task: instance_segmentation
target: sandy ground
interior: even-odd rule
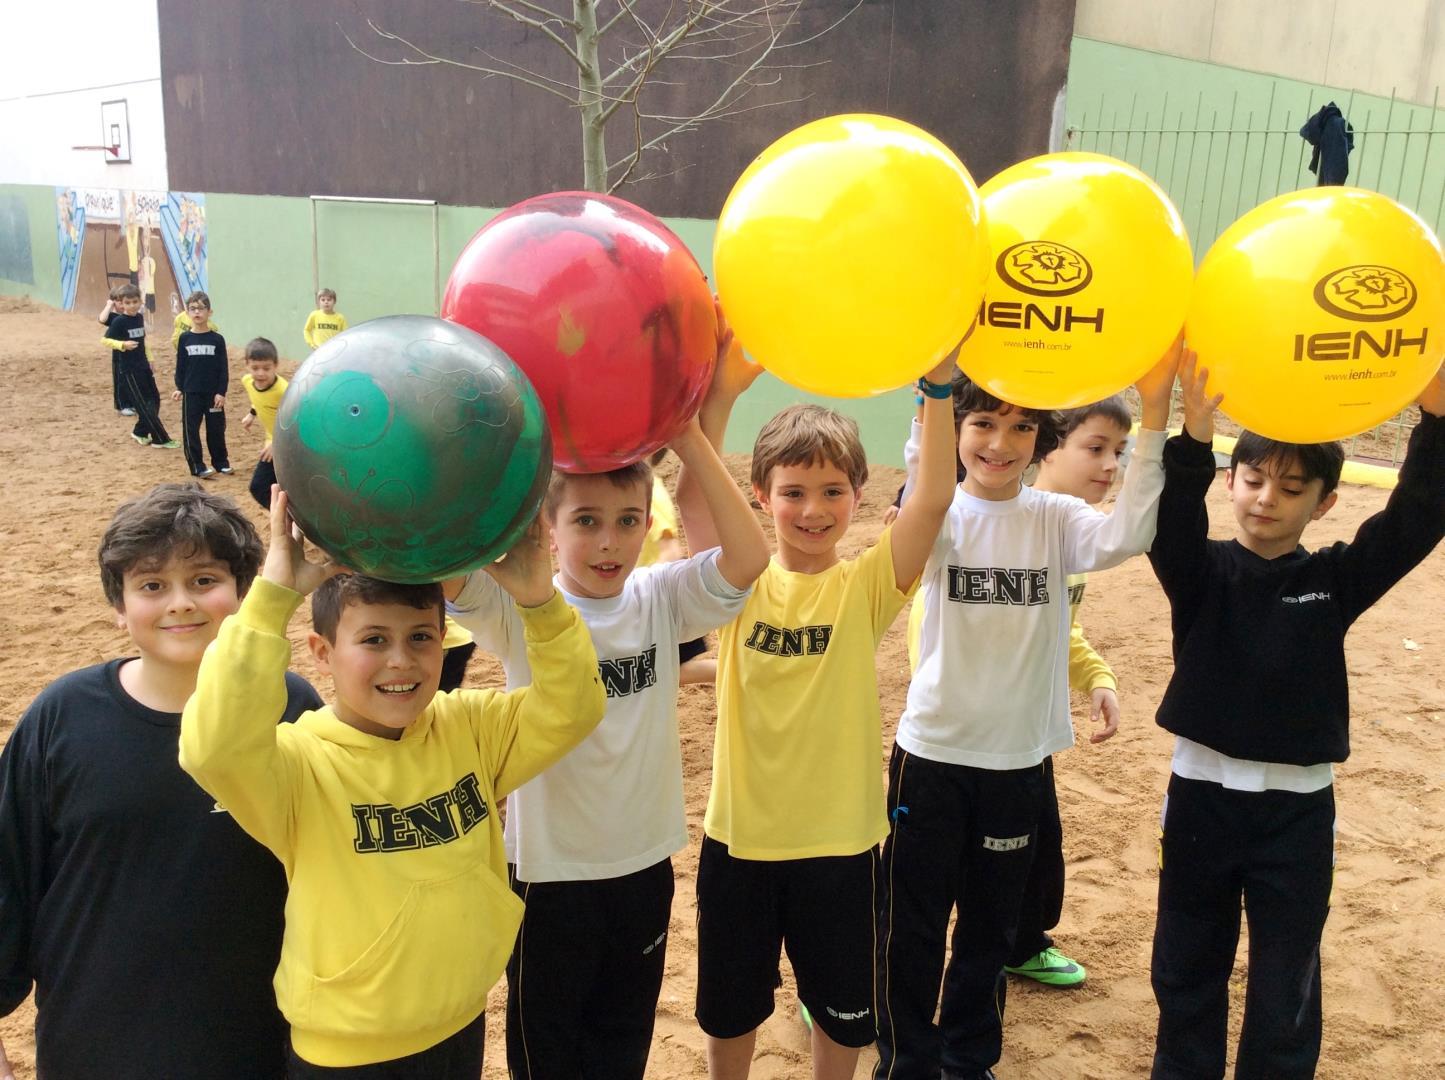
[[[1445,1037],[1439,1013],[1445,970],[1435,952],[1445,936],[1445,678],[1445,553],[1438,552],[1355,626],[1348,651],[1354,706],[1354,756],[1339,770],[1336,905],[1324,936],[1325,1039],[1321,1077],[1445,1077]],[[1068,895],[1058,943],[1090,968],[1086,985],[1068,992],[1015,983],[1010,993],[1001,1077],[1112,1078],[1148,1075],[1156,1014],[1147,976],[1155,892],[1156,828],[1171,743],[1151,718],[1170,671],[1166,605],[1143,559],[1092,577],[1083,614],[1088,636],[1119,672],[1125,723],[1114,741],[1095,748],[1086,743],[1056,759],[1068,868]],[[0,738],[34,696],[55,675],[127,651],[101,596],[94,558],[95,545],[116,502],[157,482],[185,478],[181,452],[135,447],[110,409],[108,360],[91,317],[57,312],[22,301],[0,300],[6,393],[0,400],[0,468],[5,476],[6,506],[0,521],[0,631],[6,654],[0,669]],[[679,888],[649,1077],[705,1077],[703,1039],[692,1017],[695,964],[693,880],[709,779],[714,704],[711,689],[689,688],[679,704],[692,846],[676,858]],[[761,1030],[753,1075],[761,1080],[808,1077],[807,1044],[788,980],[775,1013]],[[879,651],[878,666],[888,746],[907,685],[901,618]],[[237,474],[214,485],[248,507],[245,484],[259,439],[238,426],[246,408],[234,352],[230,440]],[[1385,500],[1380,490],[1348,487],[1336,508],[1307,538],[1313,546],[1346,537]],[[851,555],[873,539],[900,474],[879,468],[844,549]],[[0,1031],[23,1080],[33,1075],[33,1012],[29,1003],[0,1024]],[[504,1077],[499,989],[493,993],[486,1077]],[[495,664],[477,658],[468,679],[481,686],[497,676]],[[1219,536],[1230,518],[1218,485],[1210,501]],[[154,349],[159,384],[170,385],[169,348]],[[1234,1030],[1246,971],[1240,950]],[[162,417],[178,424],[178,408],[166,401]],[[298,670],[316,678],[299,651]],[[745,461],[729,461],[744,476]]]

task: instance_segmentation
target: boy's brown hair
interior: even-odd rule
[[[204,553],[227,565],[236,581],[238,595],[244,595],[259,571],[263,557],[262,543],[253,524],[230,499],[208,492],[196,483],[166,483],[122,504],[116,511],[100,543],[98,554],[102,584],[107,601],[117,610],[123,607],[124,574],[137,569],[162,566],[173,557],[188,559]]]
[[[856,421],[838,412],[813,404],[798,404],[786,408],[767,422],[759,433],[753,449],[750,478],[756,490],[767,492],[772,470],[780,466],[809,465],[834,465],[846,474],[855,493],[863,488],[869,476],[867,460]]]
[[[187,296],[185,301],[185,305],[188,309],[193,303],[202,303],[207,310],[211,310],[212,306],[210,298],[206,292],[197,289]]]
[[[408,606],[420,610],[435,609],[439,632],[444,625],[445,603],[442,586],[438,583],[424,584],[398,584],[359,574],[343,573],[328,579],[312,594],[312,617],[314,630],[334,645],[341,614],[347,607],[363,604],[392,604]]]
[[[245,351],[245,361],[269,361],[274,363],[278,361],[278,354],[277,349],[273,342],[263,337],[256,337],[246,344]]]
[[[337,294],[333,289],[327,288],[322,288],[317,291],[316,298],[318,301],[324,297],[328,297],[334,301],[337,299]]]
[[[626,489],[638,484],[642,486],[645,512],[650,513],[652,490],[652,467],[645,459],[620,468],[601,473],[591,474],[606,477],[615,487]],[[543,501],[543,511],[549,520],[554,519],[565,492],[567,482],[571,477],[590,474],[570,474],[554,469]]]
[[[1059,412],[1059,440],[1060,446],[1076,430],[1093,417],[1103,417],[1127,434],[1132,430],[1133,419],[1126,400],[1122,394],[1116,394],[1096,402]]]
[[[137,285],[129,283],[120,286],[114,290],[112,295],[114,299],[141,299],[141,292]]]

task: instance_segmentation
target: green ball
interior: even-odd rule
[[[397,583],[427,583],[456,576],[492,562],[515,543],[537,515],[551,474],[551,440],[546,418],[530,382],[498,346],[462,326],[429,316],[397,315],[365,322],[330,339],[303,363],[289,385],[277,415],[272,452],[279,481],[289,498],[293,515],[307,537],[345,567]]]

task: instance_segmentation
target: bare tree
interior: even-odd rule
[[[612,192],[624,184],[673,174],[686,165],[640,174],[638,168],[650,151],[666,151],[669,140],[709,122],[729,119],[754,110],[795,101],[757,92],[780,84],[787,70],[814,65],[785,62],[788,50],[816,40],[844,21],[865,0],[848,0],[839,17],[815,33],[800,34],[799,17],[808,0],[587,0],[460,0],[541,34],[563,52],[576,70],[575,85],[477,48],[483,62],[449,56],[367,20],[373,35],[391,44],[395,55],[381,56],[363,47],[342,28],[349,45],[373,61],[394,65],[445,65],[519,82],[564,100],[580,114],[584,185],[589,191]],[[687,85],[695,65],[706,62],[724,65],[729,69],[716,93],[709,89],[706,100],[680,114],[649,110],[643,99],[647,87]],[[620,114],[631,120],[632,148],[615,162],[608,159],[606,127]]]

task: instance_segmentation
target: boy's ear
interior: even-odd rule
[[[331,675],[329,660],[333,646],[323,635],[313,630],[307,633],[307,645],[318,668],[323,674]]]
[[[1338,498],[1338,491],[1332,491],[1329,495],[1325,496],[1320,502],[1311,515],[1310,521],[1316,521],[1323,517],[1335,504]]]
[[[752,488],[754,498],[765,512],[771,512],[770,501],[767,493],[754,484]]]
[[[116,605],[114,609],[117,629],[126,630],[125,614],[123,602]]]
[[[1233,485],[1235,476],[1233,467],[1224,469],[1224,471],[1226,490],[1232,493]]]

